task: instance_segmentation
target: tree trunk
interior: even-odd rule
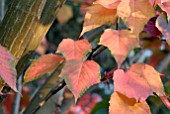
[[[55,18],[58,11],[61,7],[65,0],[13,0],[9,8],[8,9],[0,27],[0,44],[8,49],[16,58],[15,65],[17,65],[18,61],[24,56],[28,54],[29,56],[29,52],[35,50],[38,45],[49,29]],[[7,96],[0,96],[0,105],[6,97]],[[28,59],[26,56],[26,60],[24,57],[24,62],[22,61],[21,62],[19,66],[23,66],[21,65]],[[5,87],[4,91],[8,91],[7,87],[6,89]],[[21,67],[18,69],[21,70]]]
[[[28,53],[30,51],[35,50],[35,49],[41,41],[43,37],[44,37],[52,23],[55,18],[58,11],[64,2],[66,0],[13,0],[13,1],[6,14],[0,27],[0,43],[5,47],[17,58],[16,63],[17,65],[18,60],[24,55]]]

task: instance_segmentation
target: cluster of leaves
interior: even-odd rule
[[[73,94],[76,102],[79,97],[81,97],[86,90],[93,85],[101,82],[100,66],[94,61],[92,57],[94,52],[92,47],[88,40],[83,39],[83,34],[94,29],[103,25],[103,24],[107,24],[111,27],[104,30],[99,40],[98,45],[104,46],[108,48],[115,59],[118,67],[114,71],[111,77],[114,82],[114,91],[110,99],[109,113],[113,114],[118,112],[122,114],[127,113],[138,114],[150,114],[151,112],[146,100],[150,96],[157,94],[162,100],[166,106],[170,109],[169,103],[161,80],[161,74],[155,70],[153,66],[143,63],[136,63],[127,68],[122,69],[121,66],[124,61],[130,52],[135,48],[145,47],[148,43],[144,42],[143,37],[142,31],[147,33],[151,37],[164,36],[167,43],[170,45],[170,1],[166,0],[121,0],[96,0],[87,10],[85,17],[82,31],[80,35],[80,39],[76,41],[68,38],[63,40],[56,51],[56,53],[60,53],[64,56],[62,57],[57,54],[51,54],[43,55],[38,59],[34,61],[27,70],[24,77],[24,83],[31,81],[39,77],[48,72],[53,72],[58,64],[65,62],[64,66],[60,75],[61,79],[62,77]],[[15,60],[13,58],[3,47],[0,47],[0,50],[3,55],[0,59],[0,63],[4,65],[1,69],[0,72],[2,79],[15,91],[17,91],[16,86],[16,72],[10,62]],[[127,27],[120,28],[119,26],[122,20]],[[156,13],[158,8],[162,9],[161,13]],[[70,16],[65,19],[72,17],[69,12]],[[155,21],[151,20],[156,17]],[[69,8],[65,6],[66,9],[70,9]],[[155,39],[159,42],[161,40]],[[150,44],[148,45],[152,48]]]

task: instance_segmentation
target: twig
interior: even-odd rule
[[[5,10],[5,1],[4,0],[0,0],[0,23],[4,17],[4,16],[5,12],[4,14]]]
[[[54,90],[50,88],[53,88],[56,83],[56,88],[60,87],[59,88],[59,90],[61,89],[60,86],[62,87],[58,81],[57,83],[58,77],[62,69],[64,62],[62,62],[62,63],[58,65],[56,69],[46,81],[45,84],[42,85],[38,91],[34,96],[26,109],[23,113],[24,114],[30,114],[30,112],[35,111],[35,106],[36,108],[39,104],[40,106],[39,102],[40,103],[45,99],[43,98],[47,98],[49,99],[48,97],[50,96],[47,96],[51,94],[51,90],[52,91]],[[42,104],[41,104],[41,107],[44,105]],[[38,111],[39,107],[38,109],[36,111]],[[55,80],[57,81],[54,81]]]
[[[100,45],[99,45],[94,49],[92,49],[92,51],[89,55],[87,59],[88,60],[92,60],[93,59],[93,55],[95,52],[96,51],[102,46]]]
[[[64,81],[63,79],[63,81],[59,83],[54,87],[51,89],[51,91],[46,95],[48,96],[45,96],[41,102],[39,104],[31,113],[31,114],[35,114],[48,100],[59,91],[64,87],[65,87],[66,83]]]
[[[18,91],[15,95],[13,106],[13,109],[12,114],[19,114],[20,103],[21,99],[21,94],[19,93],[22,93],[22,80],[23,76],[20,76],[18,80],[17,87]]]
[[[165,59],[161,61],[157,68],[156,68],[158,72],[162,72],[166,69],[170,62],[170,53],[168,53],[168,54],[165,58]]]

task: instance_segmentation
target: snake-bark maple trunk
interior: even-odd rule
[[[30,51],[35,50],[35,49],[38,45],[49,29],[58,11],[64,2],[66,0],[13,0],[13,1],[6,14],[0,27],[0,43],[5,47],[17,58],[16,63],[18,62],[18,61],[22,56]]]
[[[18,61],[25,55],[31,51],[36,49],[36,48],[49,29],[55,18],[58,11],[61,7],[65,0],[13,0],[9,8],[8,9],[0,27],[0,44],[8,49],[16,58],[15,65],[17,65]],[[0,96],[0,103],[2,102],[5,97]]]

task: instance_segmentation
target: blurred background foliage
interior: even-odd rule
[[[36,114],[60,114],[58,113],[67,114],[108,114],[109,100],[110,96],[114,89],[112,80],[108,80],[99,84],[92,86],[78,101],[76,105],[74,103],[74,99],[72,94],[66,87],[64,88],[50,99]],[[75,40],[78,40],[80,33],[82,29],[83,21],[86,10],[87,7],[91,5],[94,0],[67,0],[65,4],[60,11],[55,20],[47,35],[46,35],[37,49],[36,52],[37,53],[35,57],[39,57],[40,55],[50,53],[54,53],[58,46],[61,41],[65,38],[71,38]],[[143,50],[139,49],[136,49],[131,52],[123,63],[123,67],[127,67],[136,62],[144,62],[150,64],[156,68],[164,59],[166,59],[170,49],[165,42],[158,39],[162,38],[162,34],[156,29],[155,25],[155,21],[156,17],[154,17],[148,22],[140,36],[141,40],[141,43]],[[48,73],[42,77],[25,85],[23,89],[23,94],[22,92],[23,97],[21,101],[21,111],[25,109],[30,101],[30,100],[35,93],[38,87],[43,84],[49,75]],[[117,65],[109,50],[105,49],[93,59],[100,64],[102,76],[104,76],[104,73],[109,71],[117,67]],[[148,101],[152,114],[170,114],[170,112],[164,105],[158,96],[153,96],[148,98],[147,103]],[[84,38],[89,40],[89,41],[94,49],[97,45],[98,40],[99,41],[100,36],[105,28],[110,27],[110,25],[104,25],[94,30],[84,34]],[[1,108],[1,114],[5,113],[10,114],[12,113],[12,108],[14,97],[14,93],[11,93],[6,100]],[[163,71],[161,71],[164,75],[162,79],[164,83],[166,92],[170,95],[170,67],[168,63],[167,69],[163,69]],[[0,0],[0,20],[2,20],[6,10],[10,4],[12,0]],[[121,19],[119,29],[126,28],[126,27]]]

